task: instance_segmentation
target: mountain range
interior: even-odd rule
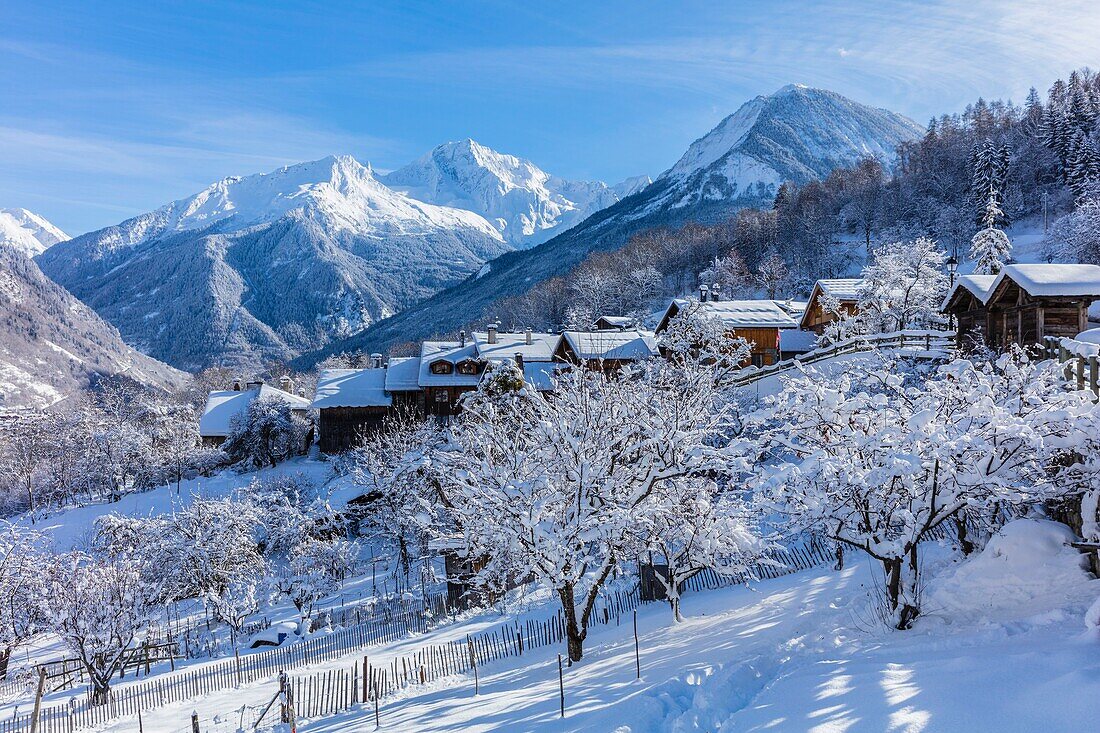
[[[349,350],[385,350],[390,345],[455,330],[478,319],[492,317],[493,302],[522,293],[546,279],[566,273],[592,251],[621,247],[634,233],[657,226],[675,226],[689,221],[712,222],[727,218],[746,206],[769,205],[782,181],[801,183],[826,177],[832,170],[871,155],[892,164],[898,144],[921,137],[923,127],[900,114],[863,105],[830,91],[789,84],[770,95],[755,97],[690,146],[679,160],[653,182],[532,249],[507,253],[491,262],[475,276],[385,320],[352,337],[301,359],[304,365],[331,353]]]
[[[126,343],[151,356],[191,372],[217,363],[246,369],[271,358],[310,365],[327,354],[354,349],[384,350],[392,344],[449,332],[491,315],[493,303],[571,269],[593,250],[619,248],[633,233],[652,227],[723,219],[744,207],[769,203],[782,181],[806,182],[869,155],[891,162],[897,144],[920,136],[922,128],[899,114],[862,105],[829,91],[790,86],[751,100],[694,143],[675,164],[652,182],[643,175],[614,186],[553,176],[527,160],[497,152],[468,139],[441,145],[408,165],[383,175],[345,155],[280,168],[270,173],[222,179],[198,193],[115,225],[70,239],[27,212],[7,215],[20,231],[7,236],[23,254],[34,255],[41,270],[118,329]],[[43,233],[32,242],[25,237],[32,228]]]
[[[193,195],[123,222],[58,244],[37,257],[42,270],[116,326],[128,343],[181,369],[196,370],[215,364],[249,367],[268,359],[286,360],[357,333],[479,270],[486,261],[517,247],[525,247],[618,199],[616,192],[601,183],[576,183],[549,175],[530,162],[497,153],[470,140],[441,146],[411,165],[382,177],[347,155],[285,167],[270,173],[224,179]]]
[[[182,386],[187,375],[139,352],[124,343],[118,331],[68,292],[45,276],[33,261],[18,246],[0,243],[0,347],[0,408],[47,407],[87,387],[101,376],[124,374],[146,385],[169,389]],[[31,221],[37,226],[49,223],[35,216]],[[47,233],[57,231],[51,226],[42,226]]]

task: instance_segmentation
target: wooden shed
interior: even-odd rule
[[[996,279],[996,275],[963,275],[958,277],[945,298],[942,311],[954,320],[952,324],[958,334],[958,339],[960,344],[978,336],[985,340],[989,330],[986,302],[993,284]]]
[[[1094,301],[1100,299],[1100,266],[1079,264],[1017,264],[1005,266],[995,279],[986,296],[986,341],[990,346],[1002,349],[1014,343],[1029,346],[1041,343],[1046,336],[1071,338],[1088,329],[1088,308]]]

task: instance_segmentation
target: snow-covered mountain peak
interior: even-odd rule
[[[621,196],[601,182],[573,181],[554,176],[528,160],[496,151],[468,138],[440,145],[405,167],[379,177],[386,185],[420,201],[471,211],[492,222],[507,242],[518,247],[533,246],[571,227],[591,214],[616,202]]]
[[[29,257],[34,257],[55,244],[69,239],[68,235],[41,216],[22,208],[0,208],[0,245],[11,246]]]

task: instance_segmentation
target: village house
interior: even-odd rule
[[[647,359],[658,354],[659,350],[653,333],[637,330],[614,330],[607,329],[594,331],[563,331],[554,354],[555,361],[582,366],[588,369],[597,370],[601,369],[607,373],[615,373],[627,364]]]
[[[294,388],[293,381],[284,376],[280,381],[281,389],[270,386],[261,381],[244,382],[240,379],[234,382],[231,389],[210,392],[203,412],[199,421],[199,432],[203,445],[207,447],[218,447],[225,441],[232,431],[235,419],[246,412],[250,404],[259,396],[280,398],[290,405],[292,412],[305,419],[309,419],[310,401],[304,397],[293,393]]]
[[[381,366],[381,355],[372,355],[371,368],[361,369],[327,369],[320,373],[312,408],[318,411],[319,448],[322,452],[333,453],[347,450],[359,444],[366,435],[379,427],[391,408],[392,398],[385,388],[387,370]]]
[[[847,278],[843,279],[824,279],[816,281],[801,316],[799,326],[803,330],[821,335],[829,325],[837,320],[838,313],[849,316],[854,315],[858,309],[858,292],[863,280],[858,278]],[[825,300],[833,300],[839,307],[838,312],[825,307]]]
[[[759,367],[774,364],[781,359],[781,332],[785,330],[797,330],[799,324],[773,300],[714,300],[708,298],[709,291],[702,287],[699,300],[689,299],[677,299],[672,301],[661,318],[656,330],[657,335],[667,328],[670,321],[683,309],[694,303],[699,305],[703,313],[720,320],[727,329],[727,335],[731,338],[743,338],[750,343],[751,353],[746,363]]]
[[[983,288],[986,280],[960,280],[945,300],[943,311],[958,322],[960,333],[972,333],[980,328],[986,343],[993,348],[1003,349],[1014,343],[1028,346],[1041,343],[1046,336],[1071,338],[1088,329],[1088,310],[1091,304],[1100,298],[1100,266],[1079,264],[1015,264],[1005,266],[992,282]]]

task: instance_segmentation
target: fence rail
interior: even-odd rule
[[[954,349],[956,342],[956,335],[953,331],[903,330],[895,332],[853,337],[765,367],[746,367],[733,383],[734,386],[745,386],[769,376],[787,371],[802,365],[810,364],[843,355],[885,349],[911,349],[932,352]]]
[[[1083,342],[1074,339],[1051,337],[1044,337],[1043,344],[1047,358],[1054,359],[1064,365],[1063,372],[1065,379],[1075,385],[1076,389],[1081,390],[1088,389],[1100,397],[1100,345]]]

